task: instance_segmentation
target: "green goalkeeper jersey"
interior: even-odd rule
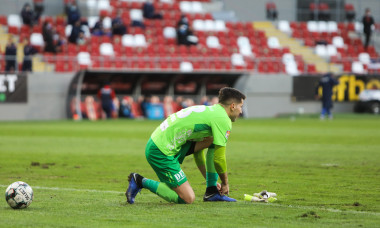
[[[219,103],[215,105],[211,106],[198,105],[189,107],[171,115],[159,125],[152,134],[151,137],[156,146],[167,156],[175,156],[180,150],[182,145],[189,141],[200,141],[205,137],[213,136],[213,144],[225,147],[232,127],[231,121],[225,110]]]

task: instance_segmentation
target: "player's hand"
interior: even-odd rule
[[[221,195],[228,195],[229,193],[229,185],[227,184],[223,184],[222,182],[221,186],[221,190],[220,191]]]
[[[221,191],[221,184],[219,183],[217,183],[217,189],[220,193]]]

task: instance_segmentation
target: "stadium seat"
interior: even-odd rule
[[[90,66],[91,64],[91,58],[90,53],[86,52],[79,52],[77,56],[77,60],[79,65],[82,66]]]
[[[288,21],[284,20],[280,20],[278,23],[278,29],[283,32],[287,34],[291,34],[292,30]]]
[[[338,29],[337,22],[333,21],[329,21],[327,24],[328,28],[327,27],[328,32],[332,33],[337,32],[338,32]]]
[[[220,46],[219,39],[215,36],[208,36],[206,42],[207,46],[210,48],[219,48]]]
[[[351,69],[352,73],[362,74],[366,73],[366,72],[362,63],[357,61],[353,61],[355,62],[352,62]]]
[[[316,45],[315,48],[315,54],[321,57],[323,57],[323,58],[328,56],[327,49],[325,45]]]
[[[333,45],[327,45],[327,50],[326,50],[327,52],[327,56],[336,56],[337,54],[337,50],[335,46]]]
[[[322,33],[323,32],[328,32],[328,26],[327,22],[323,21],[318,21],[318,32]]]
[[[113,45],[110,43],[101,43],[99,47],[99,51],[101,55],[109,56],[113,56],[115,54],[114,52]]]
[[[336,48],[344,48],[345,46],[343,38],[339,36],[335,36],[334,38],[333,36],[332,43]]]
[[[195,31],[205,31],[205,24],[203,20],[197,19],[195,21],[194,19],[192,26]]]
[[[286,54],[283,54],[282,58],[282,62],[284,65],[291,64],[296,61],[295,60],[295,59],[293,54],[289,53],[284,53]]]
[[[121,42],[123,46],[132,47],[134,47],[135,46],[134,41],[134,36],[130,34],[126,34],[122,36],[122,42]]]
[[[358,57],[360,63],[361,62],[363,64],[370,64],[371,62],[371,58],[369,54],[365,52],[361,52],[363,53],[360,53]]]
[[[317,32],[319,31],[318,27],[318,23],[315,21],[308,21],[307,24],[307,30],[310,32]]]
[[[20,28],[22,25],[23,24],[21,19],[19,15],[15,14],[11,14],[9,15],[8,16],[7,20],[8,26],[10,26]]]
[[[97,16],[90,16],[87,18],[88,26],[91,28],[93,28],[98,21],[99,21],[99,17]]]
[[[285,66],[285,71],[288,75],[297,76],[300,74],[300,73],[297,66],[296,62],[288,62]]]
[[[243,55],[237,53],[233,53],[231,56],[231,64],[234,66],[245,66],[245,63]]]
[[[143,34],[137,34],[134,36],[134,40],[135,46],[140,47],[146,47],[147,45],[145,37]]]
[[[225,31],[227,30],[225,22],[221,20],[215,20],[215,31]]]
[[[163,31],[163,34],[165,38],[170,39],[176,38],[176,31],[174,27],[165,27]]]
[[[97,9],[97,10],[101,11],[102,10],[109,10],[111,6],[109,0],[98,0]]]
[[[143,21],[143,15],[142,10],[138,9],[134,9],[130,10],[130,20],[133,21]]]
[[[66,25],[65,30],[65,36],[68,37],[71,35],[72,29],[72,25]]]
[[[111,29],[112,27],[112,19],[110,17],[106,17],[104,18],[102,23],[104,28],[107,29]]]
[[[42,34],[38,33],[32,33],[30,37],[30,42],[32,46],[36,46],[40,48],[41,49],[44,45],[44,40]]]
[[[180,68],[179,68],[181,72],[192,72],[193,70],[193,66],[191,62],[181,62],[180,64]]]
[[[273,37],[269,37],[267,41],[267,44],[269,48],[281,48],[281,46],[277,37],[271,36]]]

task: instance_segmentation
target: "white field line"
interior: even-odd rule
[[[319,210],[331,212],[336,213],[360,214],[367,215],[371,215],[380,216],[380,213],[376,212],[366,211],[362,211],[344,210],[329,208],[320,207],[306,206],[283,205],[282,204],[270,203],[269,204],[265,203],[253,203],[256,206],[270,206],[274,207],[293,208],[307,210]],[[114,191],[103,190],[87,189],[64,188],[55,187],[51,187],[33,186],[33,189],[51,190],[56,191],[71,191],[84,192],[105,193],[120,194],[124,194],[124,192]],[[8,185],[0,185],[0,187],[8,187]],[[246,203],[250,203],[252,202],[243,202]]]

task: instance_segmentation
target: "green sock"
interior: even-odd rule
[[[185,201],[179,197],[177,193],[170,188],[167,184],[155,181],[150,179],[144,178],[142,182],[143,187],[148,189],[152,192],[156,194],[162,198],[169,202],[172,202],[180,204],[185,204]]]
[[[207,187],[210,187],[217,186],[218,175],[215,169],[214,162],[214,154],[215,148],[213,144],[212,146],[210,146],[207,152],[206,159],[206,181]]]

